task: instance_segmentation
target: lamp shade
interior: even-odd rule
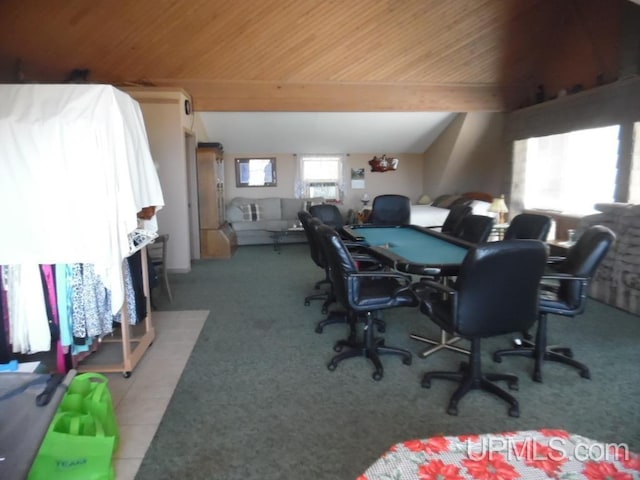
[[[489,208],[489,211],[496,213],[506,213],[509,211],[504,198],[504,195],[500,195],[502,196],[498,198],[495,198]]]
[[[498,213],[499,217],[499,223],[504,223],[504,215],[509,211],[504,198],[504,195],[502,195],[498,198],[495,198],[487,211]]]

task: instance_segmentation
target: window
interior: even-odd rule
[[[310,197],[323,197],[327,200],[332,201],[340,201],[341,197],[342,173],[342,157],[338,155],[302,155],[300,159],[300,192],[301,196]]]
[[[236,187],[269,186],[277,186],[276,171],[276,158],[235,158],[236,180]]]
[[[570,214],[582,215],[593,213],[595,204],[614,201],[617,171],[619,125],[543,137],[531,138],[517,142],[514,150],[516,165],[524,160],[524,168],[515,168],[523,173],[521,181],[523,208],[528,209],[541,209],[558,211]]]

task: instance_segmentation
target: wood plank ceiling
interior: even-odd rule
[[[621,0],[134,0],[67,1],[63,0],[1,0],[0,5],[0,82],[16,81],[21,74],[25,81],[63,82],[73,69],[90,69],[89,82],[182,87],[193,97],[195,110],[206,111],[506,111],[530,101],[538,84],[543,83],[552,91],[579,83],[588,88],[598,81],[613,81],[617,71]]]

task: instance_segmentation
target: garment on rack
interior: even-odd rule
[[[7,289],[10,341],[14,353],[31,354],[50,350],[51,338],[45,304],[39,265],[35,264],[7,265]]]
[[[100,337],[112,333],[112,321],[110,297],[104,285],[96,273],[93,264],[73,264],[70,282],[72,293],[72,319],[74,343],[84,344],[87,337]]]

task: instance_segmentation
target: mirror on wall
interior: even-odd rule
[[[276,165],[276,157],[265,157],[263,158],[235,158],[236,187],[254,187],[277,186]]]

